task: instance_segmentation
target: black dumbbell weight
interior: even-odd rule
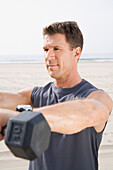
[[[50,137],[51,131],[49,126],[46,120],[42,114],[40,113],[29,111],[23,111],[22,113],[12,118],[8,121],[8,123],[5,134],[5,142],[8,147],[15,156],[26,159],[31,160],[32,160],[38,157],[48,148],[49,144]]]

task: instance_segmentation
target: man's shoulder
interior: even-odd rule
[[[83,96],[82,97],[86,98],[89,94],[95,91],[102,91],[104,90],[100,89],[94,85],[90,82],[84,79],[83,80],[83,87],[82,85],[81,89],[83,92]]]
[[[52,92],[52,84],[54,83],[51,82],[49,83],[44,86],[38,86],[34,87],[34,89],[32,91],[31,96],[31,100],[34,107],[39,107],[47,105],[46,104],[46,102],[48,98],[48,96],[50,96]]]

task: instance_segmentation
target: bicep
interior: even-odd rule
[[[16,106],[22,104],[26,104],[24,105],[30,104],[30,105],[32,104],[31,99],[31,95],[32,89],[26,89],[22,90],[16,93],[0,93],[0,108],[5,109],[7,109],[16,110]]]
[[[106,93],[102,91],[95,91],[91,93],[87,98],[87,99],[91,99],[95,101],[94,103],[95,103],[94,107],[94,111],[92,111],[93,115],[92,113],[92,120],[93,118],[96,119],[94,126],[94,127],[98,132],[102,131],[109,117],[109,115],[111,111],[113,106],[113,102],[109,95]]]
[[[107,107],[108,111],[111,112],[113,106],[113,102],[111,98],[110,97],[106,92],[97,90],[98,91],[95,91],[91,93],[87,96],[87,99],[93,99],[97,101],[98,102],[102,103],[103,105],[103,106]]]
[[[25,89],[24,89],[18,92],[18,96],[19,95],[24,99],[24,103],[22,104],[26,104],[27,106],[27,104],[32,105],[31,96],[31,94],[33,90],[33,88],[29,88],[31,89],[27,88]]]

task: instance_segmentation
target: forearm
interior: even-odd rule
[[[32,110],[35,111],[40,112],[44,115],[50,126],[52,131],[65,134],[71,134],[76,133],[88,127],[95,126],[99,124],[101,119],[101,121],[106,121],[108,118],[108,109],[101,104],[102,103],[96,103],[98,102],[92,99],[89,100],[87,99],[84,100],[75,100],[57,104],[36,109]],[[97,117],[97,113],[98,111],[98,115]],[[104,109],[104,113],[103,111]]]

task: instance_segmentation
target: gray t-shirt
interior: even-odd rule
[[[49,147],[41,156],[34,160],[30,162],[29,166],[29,170],[97,170],[98,168],[98,151],[102,136],[102,132],[98,133],[97,133],[93,127],[92,127],[84,129],[80,132],[71,135],[67,135],[54,132],[51,132],[51,135]],[[78,97],[79,98],[85,98],[92,92],[98,90],[98,89],[91,84],[85,80],[83,79],[79,84],[71,88],[61,88],[55,87],[54,83],[52,82],[43,87],[35,87],[32,92],[31,97],[32,102],[34,107],[40,107],[49,105],[74,99],[74,98]]]

